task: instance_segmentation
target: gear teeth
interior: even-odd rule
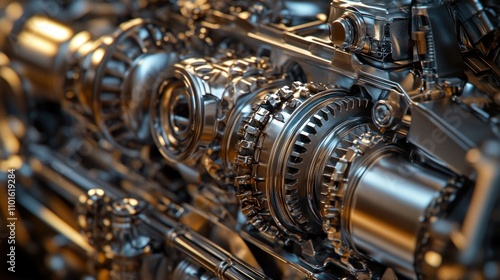
[[[359,132],[369,128],[367,124],[352,128],[346,136],[340,141],[335,149],[334,154],[344,153],[345,150],[349,152],[339,159],[330,157],[326,166],[323,171],[320,194],[320,201],[323,224],[323,230],[334,247],[335,251],[340,254],[345,254],[346,258],[350,257],[350,250],[347,244],[344,243],[341,231],[341,220],[344,204],[343,200],[348,184],[348,171],[352,163],[359,157],[363,155],[363,151],[360,150],[360,143],[369,147],[373,147],[381,141],[382,137],[376,132],[370,131],[366,133],[358,134]],[[358,143],[358,139],[363,140]]]
[[[294,91],[289,88],[288,86],[284,86],[278,90],[278,94],[284,99],[282,100],[288,100],[293,97]]]
[[[136,155],[144,145],[143,140],[138,139],[136,134],[124,125],[118,129],[117,122],[123,123],[124,119],[124,113],[120,111],[117,112],[117,108],[122,108],[127,105],[130,99],[123,90],[122,85],[127,78],[129,71],[136,61],[145,53],[150,53],[160,50],[164,51],[175,52],[177,48],[173,43],[162,39],[168,33],[163,27],[150,23],[141,23],[124,30],[119,36],[112,38],[112,43],[106,43],[104,48],[106,52],[101,62],[96,70],[100,74],[96,77],[94,86],[95,88],[92,104],[96,121],[110,142],[118,147],[123,152],[129,155]]]
[[[285,179],[288,175],[294,175],[299,173],[300,171],[300,169],[291,167],[287,167],[287,171],[285,175]]]
[[[319,112],[312,117],[310,121],[316,125],[316,126],[321,127],[323,126],[324,121],[327,121],[328,119],[328,118],[325,113],[325,115],[323,115],[321,109],[320,112]]]
[[[285,195],[286,200],[289,205],[296,205],[299,200],[295,195],[297,191],[296,189],[293,189],[289,191],[288,190],[287,195]]]
[[[294,144],[293,151],[299,154],[303,154],[307,152],[307,149],[303,146],[305,146],[305,143],[299,142],[298,142]]]
[[[258,230],[272,236],[278,235],[281,231],[275,226],[274,221],[270,215],[268,201],[264,192],[260,191],[255,191],[257,180],[261,183],[265,181],[265,178],[255,179],[258,175],[254,169],[254,163],[258,163],[259,157],[256,147],[261,136],[261,131],[268,123],[272,116],[276,117],[283,104],[293,97],[294,92],[288,87],[283,87],[273,93],[267,95],[260,103],[252,107],[252,113],[248,119],[244,121],[243,127],[238,130],[238,135],[240,139],[237,144],[237,155],[235,159],[235,170],[237,175],[234,183],[239,192],[247,190],[250,194],[251,198],[244,196],[238,196],[241,204],[245,206],[245,215],[253,226]],[[291,167],[288,171],[290,172],[286,180],[290,183],[294,184],[293,173],[298,173],[300,169]]]
[[[337,101],[333,104],[332,104],[335,109],[337,114],[344,113],[342,112],[347,111],[347,109],[345,105],[345,101]]]
[[[334,104],[330,104],[326,106],[325,109],[328,110],[328,114],[329,114],[331,118],[335,118],[337,114],[337,106],[334,105]]]
[[[304,131],[310,134],[317,134],[317,125],[314,124],[309,122],[304,128]]]
[[[310,134],[306,132],[302,131],[303,132],[300,132],[297,139],[298,141],[303,143],[305,144],[309,144],[311,143]]]
[[[329,120],[331,116],[329,116],[329,110],[326,108],[321,109],[318,113],[319,117],[320,116],[322,120],[322,122],[326,122],[329,121]]]
[[[258,213],[256,212],[254,207],[251,205],[247,205],[247,206],[242,208],[242,213],[247,216],[253,216]]]
[[[304,159],[308,157],[308,151],[307,146],[317,142],[328,133],[330,126],[328,126],[329,121],[335,123],[338,117],[346,118],[350,111],[362,112],[369,104],[368,100],[354,97],[341,96],[336,100],[315,112],[298,133],[293,146],[287,165],[287,167],[297,167],[297,157],[301,158],[300,165],[307,164]],[[286,185],[287,195],[287,208],[295,223],[301,226],[307,230],[312,230],[314,233],[314,227],[307,217],[304,211],[303,206],[299,203],[301,195],[298,190],[301,185],[301,173],[289,174],[296,179],[295,183]],[[335,168],[336,162],[346,154],[347,149],[356,138],[350,136],[344,141],[337,141],[337,147],[328,159],[327,165],[324,169],[322,175],[322,181],[320,189],[326,189],[328,186]],[[314,87],[308,86],[308,90],[312,92],[316,91]],[[325,204],[324,200],[319,202]],[[322,191],[325,195],[327,191]]]
[[[304,164],[310,169],[312,149],[334,130],[335,126],[350,118],[350,114],[369,116],[369,110],[362,111],[370,103],[357,97],[346,97],[347,91],[340,89],[332,89],[336,93],[329,91],[324,94],[335,96],[333,101],[322,108],[316,110],[305,119],[301,119],[299,125],[293,128],[295,135],[287,150],[284,180],[280,194],[285,204],[279,205],[287,214],[289,218],[277,217],[282,223],[277,223],[274,218],[270,216],[270,202],[266,196],[270,183],[264,178],[258,184],[256,178],[261,169],[256,169],[257,164],[262,164],[265,169],[268,163],[263,161],[256,147],[260,141],[269,141],[263,137],[267,134],[268,126],[278,120],[284,123],[286,129],[290,119],[289,115],[307,103],[309,98],[318,98],[310,101],[315,106],[324,100],[323,92],[328,88],[317,84],[303,84],[299,82],[294,82],[291,87],[284,87],[268,95],[258,104],[252,108],[252,113],[239,132],[240,142],[238,142],[235,169],[237,174],[235,184],[239,192],[247,191],[251,193],[250,197],[239,197],[249,221],[258,229],[266,233],[287,236],[291,226],[294,232],[302,234],[318,234],[322,233],[321,221],[314,220],[305,201],[308,186],[304,186],[304,176],[308,176],[307,172],[303,172]],[[331,175],[335,170],[336,162],[345,155],[347,149],[356,138],[351,136],[344,142],[335,140],[338,146],[331,158],[325,158],[329,163],[319,175],[322,181],[320,189],[321,197],[326,197],[328,185]],[[325,205],[325,200],[320,200],[318,204]],[[249,176],[240,180],[242,175]],[[259,189],[261,196],[257,196]]]
[[[297,153],[293,152],[292,153],[289,158],[289,162],[292,167],[296,167],[302,164],[303,162],[303,158],[297,155],[292,155]]]
[[[213,164],[209,165],[214,169],[209,171],[209,175],[215,175],[217,180],[229,180],[231,175],[221,163],[221,147],[223,144],[224,136],[227,132],[227,118],[232,115],[232,111],[242,96],[257,97],[260,92],[260,87],[271,87],[280,77],[271,72],[270,66],[266,58],[248,57],[247,58],[229,59],[226,58],[221,60],[216,59],[210,60],[199,58],[188,58],[178,63],[191,71],[211,87],[218,88],[221,86],[227,86],[224,90],[222,96],[216,96],[220,101],[220,107],[215,116],[217,120],[214,136],[207,148]],[[239,162],[234,163],[239,166],[243,173],[252,169],[246,164],[254,164],[255,160],[254,156],[259,150],[257,141],[260,136],[260,132],[269,119],[270,114],[268,110],[259,104],[252,104],[253,112],[251,116],[246,115],[241,118],[244,125],[240,126],[236,132],[237,137],[248,142],[239,142],[237,149],[239,154],[250,157],[251,158],[239,158]]]
[[[294,184],[298,183],[296,179],[286,179],[285,177],[285,189],[286,191],[295,190],[295,188]]]

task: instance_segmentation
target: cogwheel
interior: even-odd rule
[[[352,130],[356,130],[358,125],[369,122],[370,105],[369,101],[363,98],[348,96],[346,91],[338,90],[339,97],[327,105],[318,109],[306,120],[304,125],[299,130],[293,144],[291,152],[286,165],[285,196],[285,201],[287,209],[295,223],[309,232],[316,233],[322,232],[322,224],[320,215],[316,206],[320,203],[317,199],[318,188],[315,178],[318,171],[316,162],[324,158],[332,147],[341,152],[346,140],[343,136],[353,134]],[[300,173],[299,170],[308,170]]]
[[[354,141],[361,139],[362,135],[369,133],[372,129],[369,124],[361,124],[348,132],[339,142],[333,151],[329,156],[322,169],[323,170],[320,182],[321,182],[321,197],[320,201],[324,202],[326,198],[324,195],[327,187],[331,185],[332,179],[336,176],[334,175],[335,171],[336,165],[346,154],[348,148],[352,146]]]
[[[266,59],[255,57],[233,59],[227,58],[215,59],[189,58],[174,65],[173,70],[166,73],[165,82],[153,99],[151,112],[154,137],[155,142],[161,152],[168,161],[191,164],[201,159],[208,174],[220,182],[227,182],[231,177],[232,173],[221,158],[227,155],[227,147],[234,147],[235,142],[228,145],[242,118],[243,111],[248,112],[250,108],[242,109],[242,107],[252,104],[279,84]]]
[[[275,92],[266,95],[261,102],[254,107],[252,114],[248,118],[244,120],[243,124],[238,131],[239,140],[236,146],[237,153],[234,161],[235,177],[234,184],[237,190],[237,196],[240,201],[243,213],[248,219],[251,224],[260,231],[271,236],[276,236],[281,233],[288,235],[288,231],[282,228],[280,229],[275,221],[269,206],[269,201],[266,194],[265,189],[259,191],[257,184],[265,179],[260,176],[256,177],[254,170],[255,164],[259,162],[259,155],[260,151],[259,144],[262,130],[265,128],[273,113],[279,111],[282,106],[292,99],[300,84],[294,84],[294,90],[287,86],[281,88]]]
[[[177,62],[178,56],[174,51],[177,47],[175,42],[167,39],[171,37],[164,27],[151,22],[136,19],[125,23],[111,36],[107,36],[100,39],[95,50],[86,58],[92,64],[84,79],[91,79],[83,82],[83,91],[88,100],[92,100],[92,108],[96,123],[100,128],[108,141],[130,156],[137,156],[144,144],[151,142],[147,112],[142,108],[147,108],[149,103],[149,95],[153,90],[151,86],[156,81],[144,80],[156,77],[161,68]],[[147,68],[149,76],[142,75]]]
[[[240,139],[236,145],[237,155],[235,161],[236,178],[235,182],[244,213],[257,228],[263,231],[286,235],[297,234],[300,238],[310,234],[322,234],[322,223],[319,206],[319,190],[317,177],[321,177],[323,171],[317,168],[347,133],[360,124],[369,122],[370,104],[366,99],[350,96],[347,90],[311,83],[306,85],[296,81],[291,87],[282,87],[279,91],[266,95],[262,102],[255,107],[252,114],[240,129]]]
[[[248,100],[255,101],[259,100],[267,93],[280,87],[284,80],[279,76],[275,76],[271,68],[268,59],[251,56],[246,58],[229,60],[219,63],[220,68],[225,72],[228,77],[228,82],[223,89],[220,98],[220,112],[217,117],[218,122],[216,128],[213,140],[206,151],[204,160],[207,171],[211,176],[219,181],[225,182],[233,178],[232,166],[228,166],[225,159],[230,151],[224,147],[234,147],[234,143],[230,143],[234,135],[238,131],[233,131],[232,127],[237,127],[235,123],[248,115],[244,115],[244,106],[249,106]]]
[[[322,174],[320,180],[320,191],[321,210],[323,222],[323,230],[326,234],[328,239],[332,244],[336,253],[344,256],[347,261],[350,257],[353,251],[344,242],[342,230],[342,214],[344,210],[344,198],[348,181],[348,176],[352,163],[358,158],[364,155],[365,151],[372,148],[377,145],[383,143],[383,137],[368,124],[362,124],[354,128],[341,138],[340,143],[322,163]]]

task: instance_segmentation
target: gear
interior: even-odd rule
[[[235,129],[228,129],[228,127],[235,127],[243,118],[247,117],[245,108],[262,99],[264,95],[279,88],[285,80],[281,74],[275,74],[267,58],[251,57],[242,59],[230,60],[223,63],[227,70],[230,76],[230,81],[224,91],[221,98],[221,112],[217,128],[217,132],[205,156],[205,161],[207,170],[210,175],[218,180],[223,181],[233,177],[232,166],[228,165],[229,160],[225,160],[233,149],[221,149],[221,147],[234,147]]]
[[[266,58],[251,57],[239,59],[231,59],[227,57],[210,61],[202,58],[187,59],[175,65],[175,69],[167,75],[165,83],[153,100],[152,109],[152,125],[155,135],[155,142],[164,156],[172,161],[183,161],[189,164],[201,158],[208,173],[214,178],[220,181],[224,181],[231,176],[230,167],[223,165],[222,154],[228,151],[221,151],[221,147],[226,146],[223,142],[231,142],[232,130],[227,133],[226,126],[234,126],[233,122],[240,120],[244,110],[240,107],[249,106],[247,101],[258,101],[262,96],[281,83],[281,75],[275,75]],[[229,117],[232,122],[227,123]]]
[[[322,178],[321,191],[321,199],[323,223],[323,229],[327,235],[328,240],[332,243],[337,254],[344,256],[344,261],[347,262],[351,254],[349,246],[343,241],[341,233],[341,218],[344,206],[344,198],[348,181],[349,171],[353,162],[358,158],[364,155],[365,151],[374,147],[383,140],[382,136],[376,132],[371,130],[368,125],[361,125],[352,131],[340,141],[344,145],[339,145],[333,152],[325,165]]]
[[[68,92],[81,92],[77,98],[83,107],[76,110],[94,118],[96,124],[102,131],[107,140],[126,154],[132,156],[137,156],[144,145],[151,141],[147,112],[150,94],[156,85],[157,77],[160,72],[178,60],[178,49],[182,49],[181,42],[163,26],[146,20],[136,19],[122,24],[111,36],[104,36],[97,40],[84,45],[75,56],[84,56],[79,65],[73,62],[74,72],[66,82]],[[93,48],[91,52],[87,52],[89,48]],[[76,86],[81,83],[81,88]]]
[[[285,200],[287,208],[295,222],[307,232],[311,232],[318,233],[322,231],[321,226],[321,218],[316,208],[310,207],[319,205],[316,195],[317,191],[316,180],[307,180],[315,173],[314,169],[308,172],[298,172],[308,166],[314,168],[316,160],[320,160],[324,156],[324,152],[318,156],[318,152],[333,146],[340,146],[335,149],[340,149],[347,139],[341,139],[344,141],[338,141],[339,137],[347,133],[348,136],[357,133],[351,131],[361,129],[357,126],[354,130],[352,127],[364,122],[368,122],[368,117],[367,113],[370,112],[370,102],[366,99],[355,97],[345,96],[320,109],[313,114],[299,132],[294,140],[292,151],[287,162],[287,170],[285,183],[286,195]],[[344,90],[339,90],[339,95],[348,94]]]
[[[237,176],[235,180],[244,213],[259,230],[275,234],[282,233],[287,235],[294,233],[304,236],[308,234],[322,234],[321,214],[319,210],[319,179],[323,173],[317,174],[318,167],[345,135],[360,125],[369,122],[370,102],[366,99],[350,96],[347,90],[312,83],[306,84],[295,82],[291,88],[285,86],[276,92],[267,95],[259,106],[255,107],[252,114],[240,131],[241,138],[237,145],[237,154],[235,163]]]

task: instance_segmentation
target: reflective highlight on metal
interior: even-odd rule
[[[16,246],[29,259],[17,262],[21,279],[45,275],[55,279],[489,279],[500,279],[499,217],[500,121],[500,6],[493,1],[464,0],[446,1],[349,1],[254,0],[110,1],[18,1],[0,8],[0,176],[16,168],[16,215],[19,235]],[[41,256],[48,261],[37,270],[20,268]],[[6,193],[14,185],[1,182],[0,193]],[[1,216],[11,215],[2,205]]]

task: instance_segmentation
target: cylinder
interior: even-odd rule
[[[409,162],[404,155],[397,151],[384,151],[370,155],[362,161],[353,178],[346,194],[346,200],[343,223],[343,229],[350,244],[355,250],[379,262],[393,267],[400,273],[410,278],[416,278],[414,265],[417,246],[423,219],[426,211],[438,195],[440,190],[448,184],[449,178],[445,175],[424,167]]]
[[[13,59],[13,68],[19,73],[24,76],[35,94],[44,94],[44,97],[55,101],[61,99],[64,94],[62,90],[66,73],[66,63],[68,54],[73,47],[71,42],[76,33],[69,27],[47,17],[39,15],[22,17],[14,23],[14,27],[4,44],[3,49],[7,55]]]

